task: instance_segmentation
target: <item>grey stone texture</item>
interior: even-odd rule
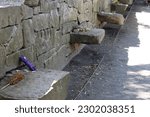
[[[40,0],[25,0],[24,4],[25,4],[31,7],[35,7],[39,5]]]
[[[1,15],[0,22],[0,28],[5,27],[12,25],[20,24],[21,22],[22,17],[21,8],[20,6],[8,6],[4,7],[1,7],[0,10],[0,17]]]
[[[71,34],[70,41],[70,43],[76,43],[91,44],[100,44],[103,39],[105,35],[105,30],[101,29],[93,29],[89,31],[80,32],[79,30],[79,32],[75,32]]]
[[[5,47],[0,45],[0,77],[4,76],[5,70],[5,64],[6,54]]]
[[[127,4],[131,5],[133,2],[133,0],[119,0],[120,3]]]
[[[117,3],[113,3],[115,4],[112,4],[112,6],[114,9],[114,10],[116,13],[125,14],[126,11],[128,7],[128,4]]]
[[[110,0],[25,0],[25,1],[22,0],[18,1],[13,3],[15,4],[3,5],[0,9],[0,49],[0,54],[1,52],[0,59],[0,66],[1,64],[0,73],[1,78],[4,74],[4,73],[20,66],[19,59],[19,55],[24,55],[37,66],[38,69],[41,68],[62,69],[71,59],[73,57],[79,52],[84,45],[80,44],[70,44],[70,35],[75,27],[86,28],[91,29],[100,24],[99,20],[97,18],[97,13],[102,10],[105,11],[110,11]]]
[[[123,25],[125,20],[122,14],[114,13],[112,13],[102,12],[98,14],[98,19],[102,22],[106,22],[114,24]]]
[[[23,73],[25,77],[24,79],[15,85],[12,85],[3,90],[1,90],[0,96],[4,98],[5,99],[22,99],[26,100],[26,99],[30,100],[33,99],[35,100],[40,99],[45,100],[49,99],[54,100],[62,100],[66,98],[67,94],[68,83],[70,78],[69,72],[60,71],[50,70],[39,70],[41,71],[31,72],[27,72]],[[5,86],[3,85],[7,84],[7,83],[10,78],[11,77],[6,77],[0,84],[1,84],[0,86]]]

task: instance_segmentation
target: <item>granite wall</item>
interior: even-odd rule
[[[98,26],[100,22],[97,21],[97,13],[101,10],[106,11],[110,11],[110,4],[111,0],[24,0],[19,0],[16,2],[12,0],[9,2],[6,0],[2,0],[0,3],[0,78],[6,73],[4,72],[11,70],[20,66],[19,58],[20,54],[25,56],[39,68],[62,69],[71,59],[74,56],[80,51],[83,46],[82,44],[69,44],[70,38],[70,34],[74,28],[78,27],[87,28],[92,28]]]

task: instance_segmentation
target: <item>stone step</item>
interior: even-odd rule
[[[120,3],[126,4],[130,5],[133,4],[133,0],[119,0]]]
[[[102,22],[106,22],[114,24],[123,25],[125,20],[122,14],[114,13],[100,12],[102,13],[98,13],[97,17],[98,15],[98,20]]]
[[[50,70],[38,70],[40,71],[23,73],[25,77],[25,79],[24,79],[17,84],[16,85],[12,85],[3,90],[0,91],[1,99],[15,99],[28,100],[32,99],[39,100],[62,100],[66,98],[67,94],[67,90],[70,77],[69,72],[60,71]],[[5,77],[4,80],[1,81],[0,84],[1,87],[5,85],[10,77]]]
[[[128,7],[128,4],[117,3],[113,3],[112,5],[111,3],[111,6],[115,12],[120,14],[124,14]]]
[[[88,31],[79,32],[81,31],[77,32],[74,32],[70,34],[70,43],[75,43],[90,44],[100,44],[103,39],[105,35],[105,30],[103,29],[92,29]]]

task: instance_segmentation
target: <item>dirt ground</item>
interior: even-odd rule
[[[111,49],[114,41],[119,29],[121,29],[117,26],[116,28],[112,28],[108,26],[108,27],[105,28],[106,34],[105,38],[104,39],[100,45],[86,45],[77,56],[74,57],[70,62],[64,69],[64,71],[69,71],[71,75],[72,78],[71,78],[69,86],[67,99],[70,100],[75,99],[78,94],[79,94],[81,90],[90,78],[94,71],[97,67],[98,65],[101,61],[104,55],[108,53]]]
[[[103,27],[105,30],[105,37],[100,45],[86,45],[77,56],[75,56],[63,70],[66,71],[70,72],[71,76],[71,79],[69,84],[67,100],[72,100],[76,98],[80,92],[84,87],[86,84],[90,79],[92,75],[98,66],[101,62],[105,55],[110,52],[112,48],[119,31],[121,28],[121,26],[110,24],[108,24]],[[124,16],[126,19],[132,6],[129,6]]]

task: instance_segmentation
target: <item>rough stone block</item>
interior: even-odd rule
[[[133,0],[119,0],[120,3],[127,4],[131,5],[133,2]]]
[[[106,22],[114,24],[123,25],[124,24],[124,20],[125,20],[122,14],[114,13],[100,12],[102,13],[98,13],[97,17],[98,15],[98,20],[102,22]]]
[[[34,15],[38,15],[41,11],[40,10],[40,6],[36,7],[33,8],[33,13]]]
[[[36,66],[40,67],[38,68],[43,67],[44,69],[44,61],[51,57],[55,52],[55,48],[54,48],[50,50],[45,53],[40,55],[40,56],[37,57],[37,62],[38,62]]]
[[[33,27],[33,23],[31,19],[27,19],[29,20],[25,20],[22,22],[23,26],[23,35],[24,43],[24,47],[28,47],[34,44],[35,44],[35,38],[36,38]]]
[[[47,29],[48,30],[43,30],[38,32],[36,35],[35,43],[34,47],[35,51],[33,52],[36,52],[36,55],[39,56],[44,53],[48,51],[54,47],[54,44],[55,40],[54,39],[56,38],[52,38],[51,40],[51,30]],[[55,34],[55,31],[52,32]]]
[[[65,23],[62,25],[62,33],[65,34],[72,32],[74,26],[75,28],[77,26],[77,22],[73,21]]]
[[[38,100],[36,99],[47,100],[62,100],[66,98],[67,94],[68,83],[70,78],[69,72],[60,71],[48,70],[39,70],[35,72],[32,72],[24,73],[25,78],[17,84],[15,85],[10,86],[3,90],[2,90],[0,94],[3,98],[8,99],[18,99],[27,100],[33,99]],[[0,85],[1,87],[7,83],[8,79],[8,77],[5,78],[5,79],[1,81]]]
[[[5,44],[10,41],[13,36],[15,35],[17,28],[16,26],[11,26],[9,27],[5,27],[7,28],[0,29],[0,44]]]
[[[31,7],[35,7],[39,5],[39,1],[41,0],[25,0],[24,4]]]
[[[6,56],[6,52],[4,47],[0,45],[0,80],[3,75],[4,77],[5,69],[5,62]]]
[[[21,7],[19,6],[4,6],[6,7],[1,7],[0,10],[0,17],[1,15],[0,20],[0,27],[6,27],[12,25],[20,24],[20,23],[22,19]]]
[[[17,51],[23,47],[23,40],[22,31],[22,27],[20,26],[18,26],[16,31],[14,35],[12,36],[10,41],[5,45],[6,47],[6,49],[7,55]]]
[[[77,13],[78,15],[77,9],[73,8],[69,8],[67,4],[63,3],[62,5],[61,3],[60,12],[61,21],[60,19],[61,24],[72,21],[76,21],[77,19]]]
[[[50,20],[49,18],[50,22],[50,26],[54,28],[59,29],[60,25],[60,17],[57,9],[53,10],[51,10],[50,13]]]
[[[91,44],[100,44],[103,39],[105,35],[105,30],[101,29],[91,29],[93,30],[82,32],[75,32],[70,35],[70,43],[76,43]]]
[[[49,1],[47,0],[41,0],[40,3],[40,10],[42,13],[46,13],[50,12],[50,10]]]
[[[5,64],[7,71],[9,71],[13,69],[18,67],[19,65],[19,52],[15,52],[17,53],[14,53],[10,55],[6,56],[6,66]]]
[[[48,16],[51,16],[47,13],[48,14],[44,14],[34,15],[33,18],[33,26],[35,31],[38,31],[49,28],[50,20],[49,22],[50,17]]]
[[[78,22],[81,23],[87,21],[88,21],[86,14],[81,14],[79,15],[78,16]]]
[[[67,57],[65,57],[69,54],[67,53],[71,53],[71,52],[70,48],[65,45],[63,45],[63,46],[59,48],[60,49],[56,51],[58,52],[56,52],[49,58],[45,61],[45,68],[51,69],[62,70],[68,62]]]
[[[126,4],[116,3],[118,4],[112,4],[112,7],[114,7],[114,9],[116,12],[117,13],[124,14],[126,10],[128,7],[128,5]]]
[[[25,5],[22,5],[21,7],[22,11],[23,19],[28,19],[33,17],[33,9]]]
[[[93,11],[95,12],[99,12],[99,0],[93,0]]]

